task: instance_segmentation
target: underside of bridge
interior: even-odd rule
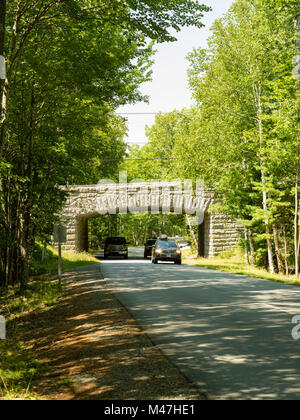
[[[100,217],[104,218],[107,216],[102,216],[96,213],[93,213],[85,215],[80,215],[76,217],[75,245],[76,251],[79,252],[88,252],[90,243],[89,238],[89,221],[96,218]],[[194,238],[197,243],[198,253],[199,256],[204,257],[209,255],[209,226],[208,222],[210,217],[208,213],[206,213],[203,220],[202,224],[192,230],[196,232]],[[165,233],[163,230],[159,233]],[[168,215],[165,216],[168,217]]]

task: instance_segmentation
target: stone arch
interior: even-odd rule
[[[62,224],[67,227],[67,243],[63,245],[64,249],[77,251],[88,250],[88,220],[108,214],[123,214],[131,211],[136,200],[137,212],[145,212],[153,210],[157,212],[163,212],[169,209],[169,213],[189,214],[195,211],[199,217],[204,216],[198,232],[199,255],[209,257],[235,246],[240,237],[238,224],[222,215],[209,213],[210,204],[214,202],[214,194],[212,190],[203,191],[196,201],[189,195],[178,188],[178,182],[159,182],[155,183],[123,184],[115,184],[83,186],[61,187],[69,192],[66,204],[60,216]],[[194,208],[189,207],[190,202],[194,202]]]

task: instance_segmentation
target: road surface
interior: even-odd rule
[[[142,258],[143,252],[142,248],[130,249],[129,260],[112,259],[101,262],[103,274],[115,292],[116,296],[127,308],[150,337],[184,374],[196,384],[212,399],[300,399],[300,341],[292,338],[292,318],[300,313],[299,293],[300,288],[238,275],[223,273],[187,265],[177,266],[165,263],[154,265]]]

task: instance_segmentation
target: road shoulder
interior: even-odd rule
[[[107,400],[194,400],[205,399],[201,394],[160,351],[143,332],[129,313],[116,299],[100,274],[100,264],[64,274],[65,295],[52,309],[28,317],[25,322],[31,324],[31,332],[24,338],[36,358],[43,366],[44,373],[32,382],[32,391],[46,399]]]

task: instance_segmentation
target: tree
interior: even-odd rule
[[[270,272],[275,272],[274,254],[277,259],[277,268],[282,271],[279,232],[284,210],[291,207],[290,196],[287,184],[282,184],[283,176],[294,178],[295,168],[289,150],[296,156],[295,119],[283,104],[288,102],[292,108],[299,106],[296,97],[296,82],[291,78],[292,60],[295,53],[295,34],[290,30],[293,17],[287,10],[275,11],[259,1],[237,0],[225,17],[215,22],[208,50],[199,49],[190,54],[189,58],[191,65],[189,73],[191,88],[199,108],[189,124],[177,130],[178,138],[174,145],[178,155],[183,157],[179,167],[194,170],[193,175],[200,175],[210,184],[214,186],[222,201],[222,210],[243,222],[246,228],[256,232],[257,241],[265,240]],[[285,138],[279,135],[279,128],[284,119],[291,124]]]
[[[173,112],[166,114],[158,114],[155,119],[155,123],[150,127],[146,126],[146,135],[149,140],[147,144],[141,148],[134,146],[131,150],[128,158],[135,160],[125,162],[123,165],[124,170],[127,170],[130,180],[134,179],[141,178],[147,181],[156,180],[166,180],[175,178],[173,170],[174,165],[173,156],[173,150],[175,142],[175,135],[177,126],[183,118],[183,111],[181,112],[174,110]]]
[[[262,0],[266,5],[267,6],[273,9],[275,8],[276,9],[280,11],[284,10],[288,12],[294,19],[298,19],[300,16],[300,6],[298,0]]]
[[[5,39],[5,31],[6,13],[6,0],[1,0],[0,3],[0,55],[2,55],[2,57],[4,53]]]

